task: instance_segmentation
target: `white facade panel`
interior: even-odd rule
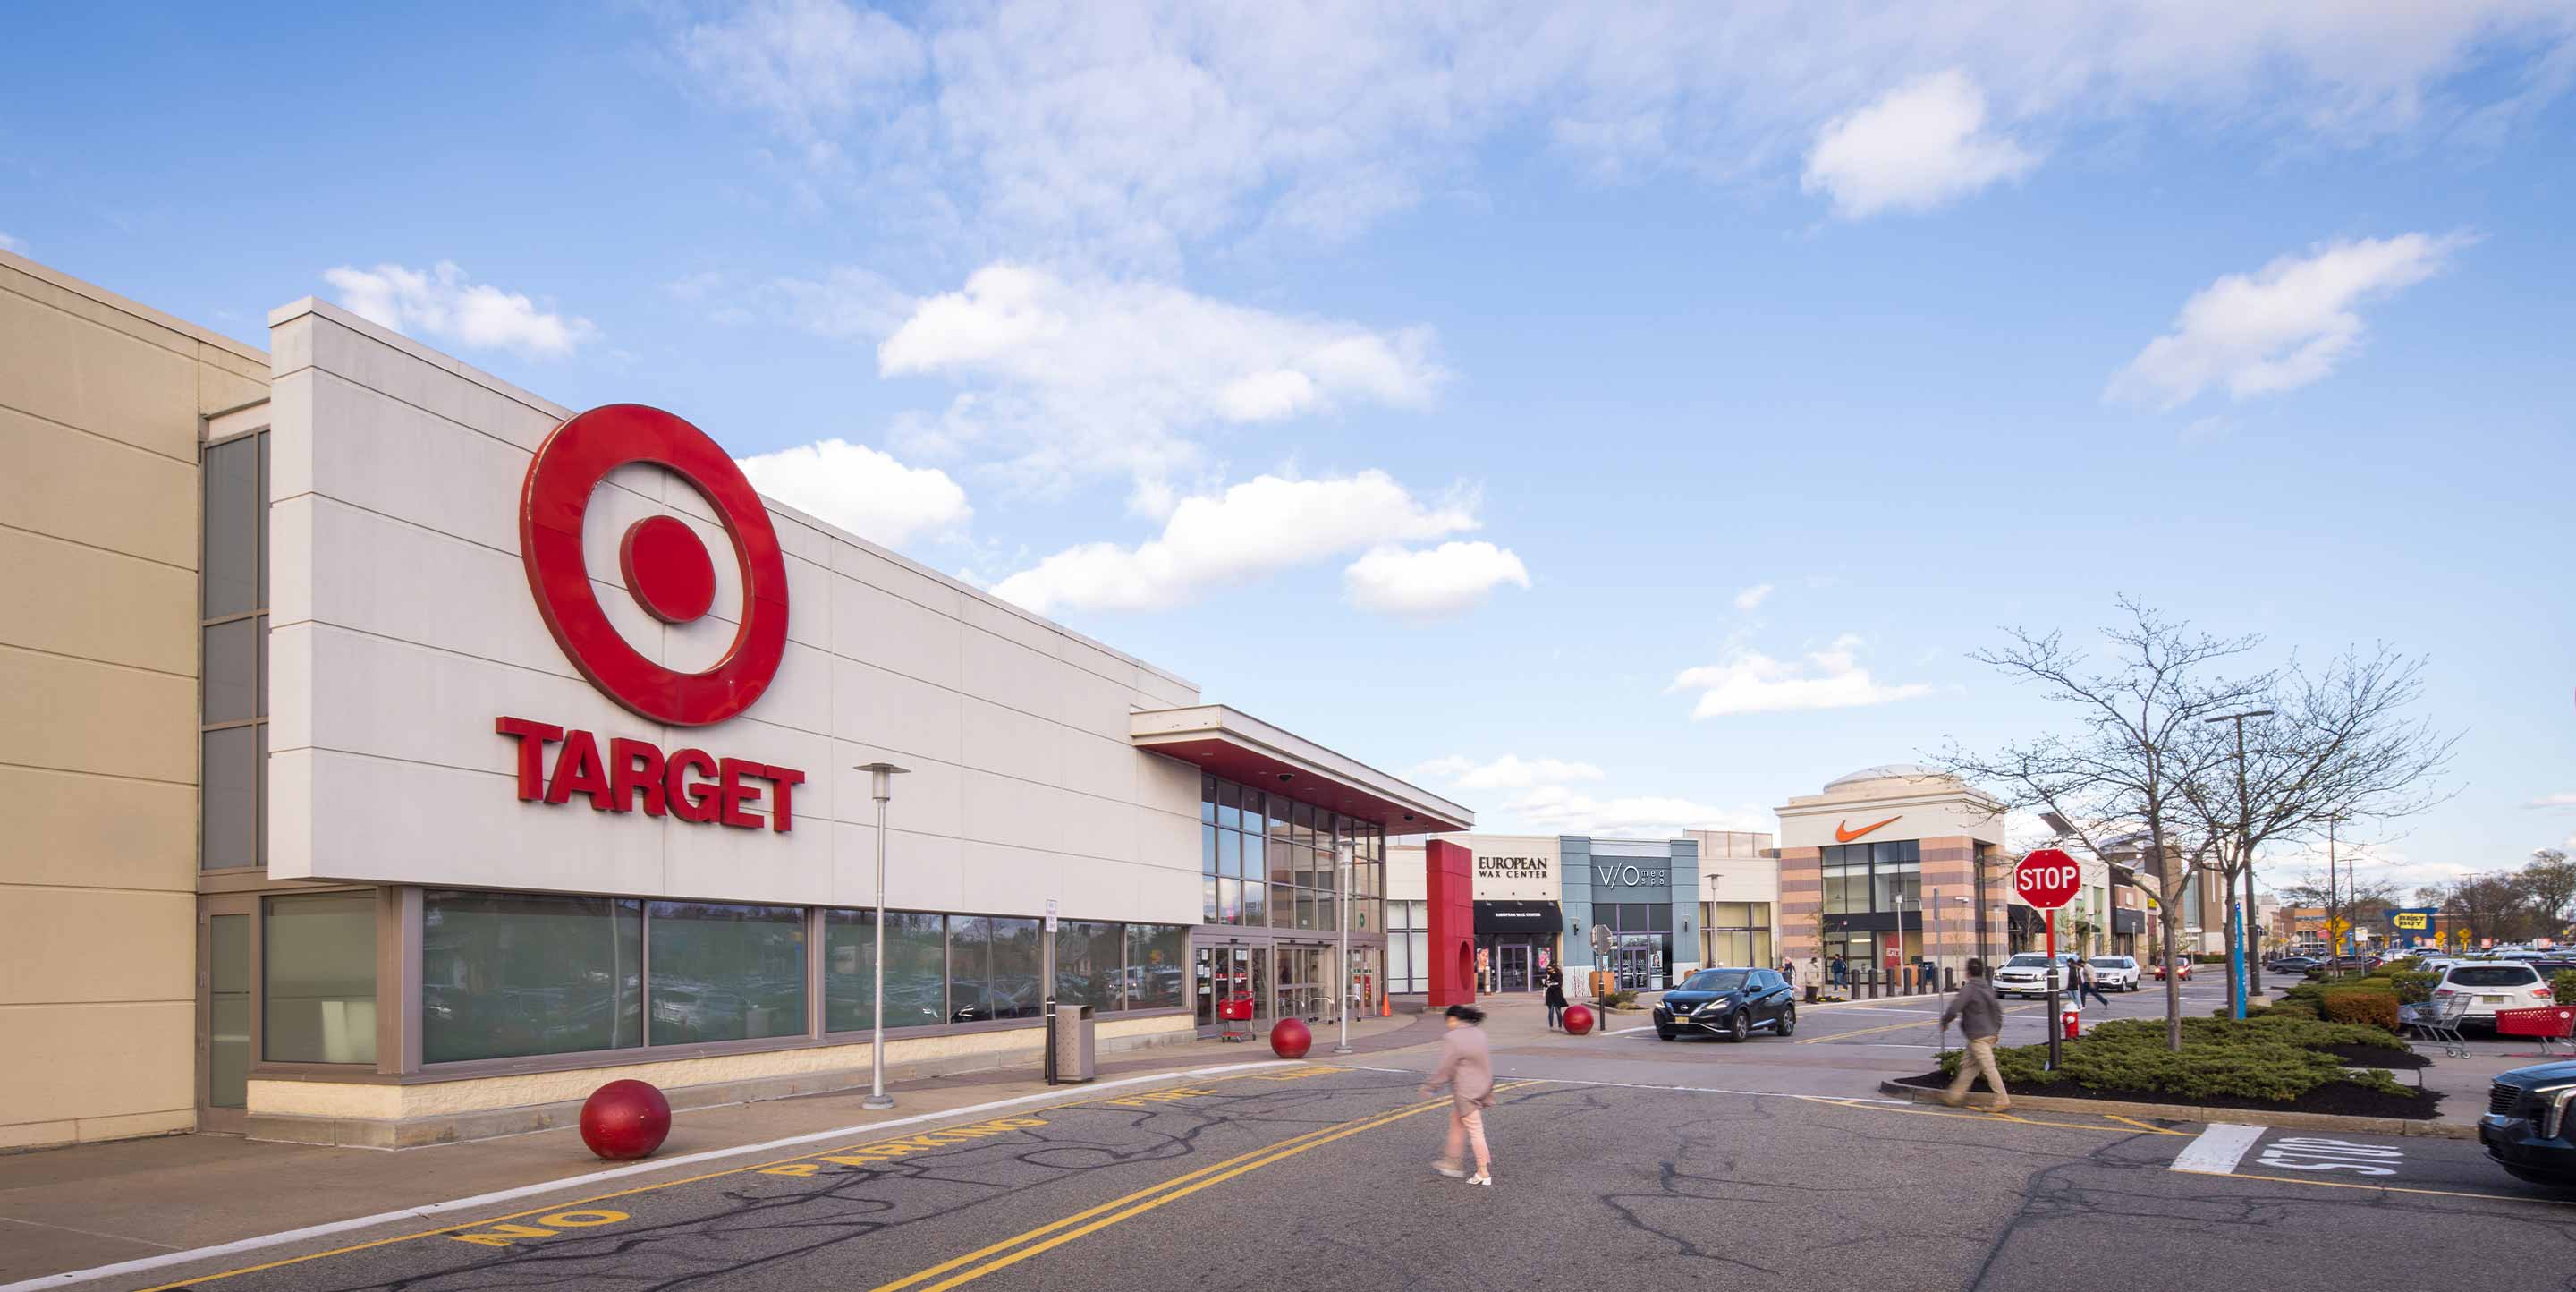
[[[1053,897],[1068,915],[1194,923],[1198,913],[1197,771],[1128,744],[1129,712],[1198,702],[1188,685],[783,508],[770,509],[788,567],[788,645],[778,675],[747,714],[713,726],[675,729],[632,714],[593,687],[545,626],[517,547],[521,494],[533,453],[568,412],[330,307],[306,303],[280,311],[274,326],[271,775],[272,874],[303,878],[780,903],[859,904],[875,899],[874,805],[854,764],[881,759],[906,766],[889,810],[887,899],[897,906],[1037,915]],[[645,658],[696,670],[723,656],[744,607],[730,541],[694,489],[659,467],[628,465],[595,491],[582,541],[592,584],[613,624]],[[517,741],[493,730],[503,715],[613,737],[802,771],[789,832],[593,809],[586,794],[558,806],[518,798]],[[710,616],[678,628],[647,616],[626,592],[617,552],[627,525],[651,515],[679,516],[708,547],[719,585]],[[775,787],[755,777],[754,813],[772,815]]]

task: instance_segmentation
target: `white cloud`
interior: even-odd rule
[[[2569,49],[2576,23],[2560,0],[2472,0],[2362,6],[2283,0],[2233,2],[2002,0],[1966,7],[1897,0],[1821,0],[1808,4],[1562,4],[1521,0],[1471,6],[1056,4],[1027,0],[931,8],[908,30],[864,6],[818,0],[671,32],[678,63],[720,98],[762,116],[836,175],[844,153],[865,155],[845,189],[895,222],[985,254],[1004,246],[1110,264],[1173,266],[1189,245],[1243,236],[1349,237],[1436,194],[1475,188],[1478,151],[1497,137],[1546,139],[1575,168],[1616,181],[1668,173],[1754,183],[1798,176],[1815,147],[1827,176],[1860,201],[1914,202],[2014,168],[2041,141],[2134,122],[2307,144],[2360,145],[2404,130],[2481,137],[2531,124],[2569,78],[2538,73]],[[1950,76],[1977,88],[2022,143],[1958,129],[1957,96],[1902,126],[1928,128],[1929,168],[1869,147],[1850,124],[1874,105]],[[1840,149],[1820,149],[1819,131],[1838,121]]]
[[[886,546],[900,546],[915,537],[961,531],[973,514],[964,490],[943,471],[928,467],[907,467],[881,450],[835,438],[737,460],[756,490],[832,524]]]
[[[1925,684],[1889,684],[1878,682],[1856,659],[1862,639],[1844,634],[1824,650],[1808,653],[1802,661],[1780,661],[1752,651],[1739,651],[1727,662],[1683,670],[1669,689],[1701,692],[1691,715],[1696,719],[1745,714],[1869,706],[1906,700],[1930,694],[1934,688]]]
[[[1160,535],[1132,548],[1101,541],[1063,550],[1001,580],[995,594],[1040,614],[1060,609],[1148,609],[1172,606],[1202,589],[1385,545],[1437,539],[1478,526],[1470,502],[1455,500],[1426,505],[1385,473],[1373,470],[1346,477],[1305,480],[1266,475],[1227,488],[1222,494],[1185,497],[1174,505]]]
[[[1801,186],[1807,191],[1828,193],[1838,217],[1856,220],[1891,210],[1922,211],[1933,209],[2030,171],[2040,158],[2011,139],[1987,131],[1985,96],[1963,70],[1949,69],[1897,86],[1864,107],[1826,123],[1808,156]]]
[[[2154,340],[2109,382],[2105,399],[2169,410],[2192,400],[2213,385],[2224,385],[2234,399],[2295,389],[2324,378],[2359,345],[2365,327],[2355,307],[2367,300],[2384,297],[2438,274],[2467,237],[2408,233],[2395,238],[2333,242],[2304,257],[2282,256],[2251,275],[2228,274],[2188,299],[2169,333]]]
[[[342,294],[341,303],[352,312],[388,328],[450,342],[469,349],[507,349],[528,358],[560,358],[599,338],[599,330],[587,319],[538,309],[530,297],[467,281],[463,268],[445,260],[424,271],[386,262],[366,271],[344,265],[325,271],[322,277]]]
[[[846,122],[861,107],[884,104],[887,95],[917,80],[927,67],[923,43],[913,32],[881,13],[831,0],[767,0],[744,7],[726,21],[691,25],[675,37],[678,58],[704,83],[730,103],[766,113],[783,133],[807,145],[819,145],[821,131]],[[833,160],[838,151],[825,147],[808,153],[817,162]]]
[[[1774,591],[1774,585],[1766,582],[1742,589],[1733,599],[1733,606],[1740,611],[1749,612],[1758,608]]]
[[[1345,568],[1346,591],[1352,603],[1363,609],[1414,619],[1433,619],[1458,614],[1484,602],[1494,589],[1507,583],[1527,588],[1531,579],[1517,554],[1485,541],[1450,541],[1430,549],[1375,548]]]
[[[1066,277],[1034,266],[997,262],[973,273],[960,290],[916,300],[902,298],[870,275],[813,288],[818,316],[859,321],[844,332],[810,321],[815,330],[845,335],[888,324],[877,352],[880,375],[942,377],[966,387],[941,417],[908,427],[898,444],[919,456],[982,445],[1005,456],[1007,474],[1028,488],[1060,487],[1071,476],[1124,472],[1153,487],[1202,465],[1197,433],[1359,406],[1419,408],[1429,404],[1447,376],[1434,360],[1429,329],[1374,330],[1352,322],[1287,315],[1226,303],[1157,282]]]
[[[2549,794],[2528,802],[2524,806],[2531,808],[2545,808],[2576,807],[2576,791]]]
[[[30,254],[28,244],[22,240],[4,232],[0,232],[0,249],[23,256]]]
[[[1480,828],[1521,830],[1536,833],[1583,834],[1609,837],[1668,838],[1692,829],[1773,832],[1778,828],[1773,813],[1754,805],[1720,806],[1680,797],[1647,795],[1598,798],[1561,786],[1544,786],[1509,800],[1499,808],[1479,813]]]
[[[1725,807],[1674,796],[1640,795],[1598,797],[1573,787],[1573,783],[1606,780],[1604,769],[1587,762],[1547,758],[1525,759],[1509,754],[1481,763],[1462,755],[1447,755],[1415,766],[1405,774],[1455,792],[1509,792],[1502,802],[1478,804],[1480,828],[1496,832],[1593,834],[1611,837],[1665,838],[1689,829],[1736,830],[1770,832],[1776,828],[1770,812],[1756,805]]]
[[[1406,772],[1407,777],[1436,780],[1461,790],[1527,789],[1543,783],[1603,780],[1606,774],[1600,767],[1586,762],[1541,758],[1527,760],[1508,754],[1482,764],[1462,755],[1449,755],[1417,765]]]

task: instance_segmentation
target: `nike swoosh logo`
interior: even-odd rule
[[[1837,842],[1848,843],[1896,821],[1901,819],[1901,814],[1871,824],[1856,830],[1848,829],[1844,822],[1838,822],[1835,831]]]

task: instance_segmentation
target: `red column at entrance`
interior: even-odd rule
[[[1435,1009],[1474,1002],[1475,992],[1472,886],[1472,855],[1469,849],[1455,842],[1432,840],[1426,846],[1428,1005]]]

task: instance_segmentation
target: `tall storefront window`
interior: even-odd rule
[[[1134,924],[1126,925],[1126,1009],[1180,1008],[1184,1003],[1188,952],[1188,931],[1187,926]]]
[[[1384,903],[1388,923],[1388,990],[1399,995],[1427,992],[1427,901],[1395,900]]]
[[[263,431],[207,445],[202,456],[201,568],[200,867],[208,870],[256,867],[266,865],[265,768],[267,728],[265,672],[268,618],[268,433]]]
[[[638,900],[475,892],[430,892],[423,899],[421,1044],[423,1062],[436,1063],[625,1048],[643,1044],[643,904]]]
[[[1201,834],[1202,875],[1201,923],[1319,931],[1338,930],[1340,890],[1347,884],[1351,894],[1350,929],[1357,934],[1383,930],[1384,831],[1376,824],[1210,776],[1202,777]],[[1350,862],[1345,882],[1337,849],[1349,849]]]
[[[1701,906],[1704,935],[1703,963],[1712,966],[1735,967],[1768,967],[1774,965],[1770,903],[1705,903]]]
[[[1123,941],[1119,924],[1093,921],[1060,921],[1055,941],[1055,996],[1061,1003],[1090,1006],[1104,1012],[1118,1008]]]
[[[945,917],[932,913],[888,911],[886,932],[885,1025],[888,1029],[934,1025],[947,1021]],[[832,910],[825,912],[825,1028],[830,1032],[863,1031],[873,1026],[875,931],[873,910]]]
[[[679,902],[650,903],[650,1042],[658,1046],[805,1035],[805,913],[803,908]]]
[[[949,920],[950,1020],[960,1022],[1037,1017],[1040,1009],[1040,920],[965,915]]]
[[[377,1056],[376,973],[376,898],[372,892],[270,897],[265,902],[262,979],[263,1058],[270,1062],[373,1064]]]

